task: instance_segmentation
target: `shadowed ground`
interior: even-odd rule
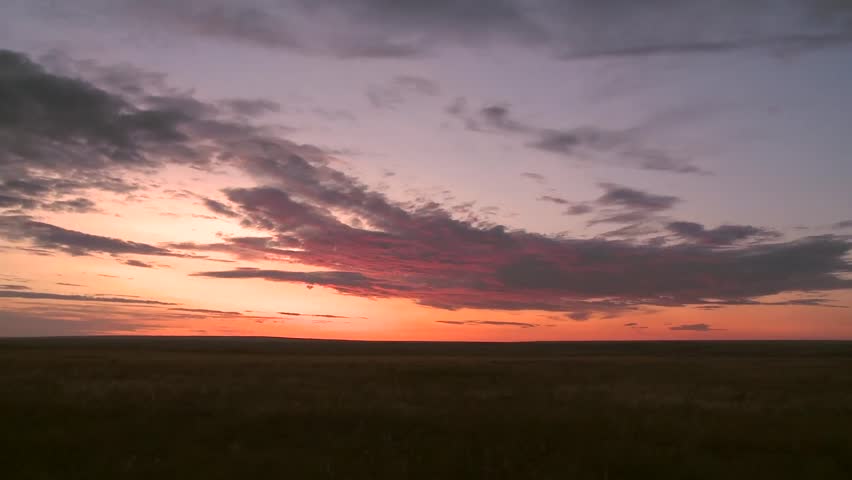
[[[0,472],[8,479],[183,478],[405,479],[480,478],[533,479],[652,479],[852,479],[852,342],[708,342],[473,344],[337,342],[241,338],[100,338],[80,339],[0,339]]]

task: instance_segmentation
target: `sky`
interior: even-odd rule
[[[852,19],[852,3],[844,0],[679,1],[481,0],[0,0],[0,336],[123,335],[242,335],[387,340],[457,340],[852,339]]]

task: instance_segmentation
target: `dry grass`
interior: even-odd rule
[[[852,479],[852,343],[761,343],[413,344],[288,341],[261,339],[100,338],[97,339],[0,340],[0,454],[5,479],[196,478],[397,479],[401,478],[612,479],[620,478],[687,479]]]

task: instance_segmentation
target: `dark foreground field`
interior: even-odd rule
[[[662,343],[426,344],[323,342],[261,339],[97,338],[85,339],[0,340],[0,477],[10,479],[146,479],[167,478],[418,479],[477,478],[498,479],[852,479],[852,343]]]

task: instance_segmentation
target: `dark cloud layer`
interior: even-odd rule
[[[41,205],[48,210],[83,212],[94,210],[95,205],[84,197],[69,198],[65,197],[91,189],[126,192],[137,187],[121,177],[120,169],[144,170],[157,166],[156,155],[168,152],[173,145],[187,138],[176,128],[182,114],[173,110],[141,109],[126,100],[82,80],[54,74],[22,55],[0,49],[0,183],[3,187],[0,208],[14,206],[21,209],[32,209]]]
[[[400,298],[442,309],[540,310],[566,313],[578,321],[597,316],[613,316],[651,306],[756,304],[762,296],[792,292],[818,292],[852,288],[849,240],[834,236],[809,237],[795,242],[754,243],[722,249],[696,241],[680,245],[652,244],[640,245],[610,240],[544,236],[473,218],[457,219],[449,209],[435,202],[403,203],[394,201],[334,167],[334,157],[318,147],[299,144],[186,95],[161,91],[154,96],[144,84],[135,89],[126,81],[109,84],[127,94],[108,93],[84,82],[49,74],[22,57],[6,54],[13,67],[46,86],[40,89],[14,81],[12,92],[28,100],[16,100],[3,118],[7,143],[0,143],[3,171],[26,172],[26,189],[60,188],[32,172],[66,168],[70,178],[105,180],[134,168],[152,172],[174,161],[208,170],[224,165],[239,169],[257,179],[258,187],[224,189],[221,200],[205,201],[208,208],[262,234],[228,238],[214,244],[177,243],[159,246],[82,233],[16,214],[0,217],[0,233],[6,240],[26,240],[39,248],[79,255],[94,253],[141,255],[175,255],[174,250],[227,252],[243,260],[262,259],[280,264],[280,268],[245,268],[197,273],[210,281],[260,279],[331,288],[345,294],[374,298]],[[679,199],[612,184],[601,184],[605,193],[594,202],[599,222],[626,223],[629,217],[644,219],[672,208]],[[509,130],[521,128],[498,109],[488,112],[490,125]],[[31,154],[9,139],[21,132]],[[56,155],[40,155],[47,144]],[[28,102],[42,102],[38,109],[27,108]]]
[[[154,172],[171,163],[205,169],[216,163],[234,163],[242,155],[254,156],[269,144],[305,158],[317,158],[322,150],[313,147],[303,147],[268,135],[264,129],[253,125],[248,118],[274,108],[271,103],[255,100],[233,100],[217,103],[204,103],[168,88],[159,76],[125,66],[107,67],[86,61],[78,61],[59,55],[48,56],[40,65],[20,53],[0,49],[0,208],[22,210],[38,209],[68,212],[89,212],[97,210],[94,203],[80,194],[98,190],[122,194],[134,192],[142,188],[131,179],[134,175]],[[216,211],[215,200],[207,200],[206,205]]]
[[[251,189],[234,189],[226,192],[234,210],[243,215],[243,224],[266,230],[285,241],[297,240],[298,249],[278,251],[277,259],[328,268],[347,268],[343,270],[310,272],[277,270],[241,269],[197,274],[217,278],[252,278],[326,286],[348,294],[377,298],[408,298],[425,305],[443,308],[487,308],[513,310],[532,309],[571,312],[577,320],[596,314],[615,315],[647,305],[669,306],[710,304],[721,301],[732,304],[751,304],[756,297],[791,291],[818,291],[850,288],[852,282],[836,275],[851,270],[846,256],[851,246],[843,239],[827,236],[786,243],[763,244],[723,251],[698,245],[642,246],[610,241],[556,239],[520,231],[511,232],[500,226],[487,227],[456,220],[438,206],[408,212],[379,196],[368,196],[371,201],[358,200],[368,194],[360,188],[335,192],[306,190],[302,199],[311,199],[312,205],[301,203],[282,190],[266,187]],[[601,198],[601,204],[650,210],[665,209],[676,203],[674,197],[656,196],[618,186],[606,185],[609,190]],[[356,228],[338,221],[326,208],[352,205],[350,213],[364,215],[364,224],[373,228]],[[349,196],[350,202],[342,202],[339,195]]]
[[[852,14],[848,2],[831,0],[771,0],[756,2],[725,0],[715,2],[656,0],[640,2],[621,0],[584,1],[580,0],[412,0],[320,0],[308,2],[301,0],[199,0],[187,3],[162,0],[119,0],[104,8],[100,2],[89,0],[77,4],[81,22],[99,6],[99,13],[121,21],[123,27],[133,26],[149,31],[163,29],[269,48],[284,49],[304,54],[349,58],[389,58],[420,57],[447,46],[474,47],[505,44],[538,49],[565,59],[639,58],[657,55],[702,55],[754,50],[776,53],[791,53],[848,45],[852,40]],[[46,5],[40,6],[52,15],[58,14]]]

